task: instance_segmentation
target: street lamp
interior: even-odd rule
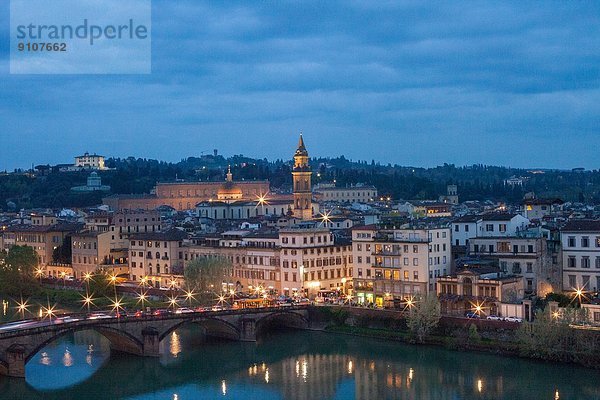
[[[265,216],[264,207],[266,205],[268,205],[268,197],[267,199],[268,192],[265,194],[263,194],[257,195],[257,203],[255,208],[257,208],[259,205],[261,208],[261,215]]]
[[[186,291],[185,294],[186,299],[189,301],[189,305],[191,308],[192,300],[192,299],[195,300],[195,296],[194,298],[195,293],[192,292],[194,291]]]
[[[95,304],[94,303],[93,293],[90,297],[89,292],[86,291],[86,295],[84,296],[82,300],[81,300],[84,306],[87,306],[87,311],[89,315],[90,313],[90,306]]]
[[[114,290],[115,300],[117,297],[116,286],[117,280],[117,276],[113,274],[112,274],[108,276],[109,283],[110,282],[113,286]]]
[[[147,299],[147,292],[141,292],[138,296],[138,298],[137,303],[141,303],[142,309],[143,311],[144,309],[144,303]]]
[[[22,296],[21,299],[20,303],[17,303],[17,308],[18,310],[21,314],[21,318],[23,321],[24,317],[25,311],[28,311],[29,303],[28,305],[28,300],[23,301],[23,300]]]
[[[39,278],[40,282],[40,285],[42,282],[42,278],[44,275],[44,270],[40,267],[39,267],[34,271],[37,278]]]

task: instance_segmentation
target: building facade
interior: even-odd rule
[[[561,230],[562,259],[563,267],[563,289],[566,291],[573,291],[578,289],[595,292],[600,290],[600,221],[588,220],[569,220]]]
[[[381,306],[386,302],[392,302],[418,295],[425,295],[431,292],[435,292],[437,278],[451,273],[451,253],[450,228],[381,230],[374,225],[355,228],[352,231],[352,242],[354,266],[353,286],[358,303],[374,303]]]

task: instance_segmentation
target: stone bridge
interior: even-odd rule
[[[7,375],[13,377],[25,377],[25,364],[41,349],[51,342],[68,333],[84,330],[94,330],[108,339],[112,350],[142,356],[159,357],[159,342],[169,334],[183,325],[193,323],[202,326],[207,335],[242,341],[255,341],[258,335],[274,327],[284,327],[302,329],[310,329],[309,312],[307,307],[295,306],[236,310],[212,311],[159,316],[82,320],[8,331],[0,333],[0,375]]]

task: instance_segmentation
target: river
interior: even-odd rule
[[[26,380],[0,377],[0,399],[55,400],[80,399],[181,400],[204,399],[245,399],[252,400],[291,399],[317,400],[328,399],[539,399],[600,399],[600,372],[570,365],[561,365],[475,353],[451,351],[433,347],[413,346],[373,339],[315,332],[281,332],[261,338],[257,343],[229,342],[204,338],[196,328],[190,327],[173,332],[161,342],[162,356],[158,359],[144,358],[121,354],[110,353],[109,344],[102,336],[90,331],[66,336],[50,344],[33,357],[26,366]]]

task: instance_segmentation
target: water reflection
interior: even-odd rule
[[[406,346],[395,343],[310,332],[287,333],[266,338],[258,343],[246,343],[206,340],[195,329],[175,331],[163,340],[161,362],[152,359],[113,354],[105,364],[99,354],[108,355],[107,341],[84,339],[62,342],[46,348],[27,365],[27,380],[36,390],[18,382],[0,379],[0,393],[8,393],[9,398],[46,399],[118,399],[141,400],[158,399],[173,400],[208,399],[275,399],[298,400],[331,399],[497,399],[516,398],[539,399],[600,399],[600,389],[597,384],[598,372],[572,366],[561,366],[478,354],[453,352],[433,348]]]
[[[87,379],[95,373],[109,357],[110,353],[109,342],[100,335],[92,331],[84,331],[68,335],[48,345],[32,358],[26,365],[26,382],[38,390],[54,390],[71,386]]]

